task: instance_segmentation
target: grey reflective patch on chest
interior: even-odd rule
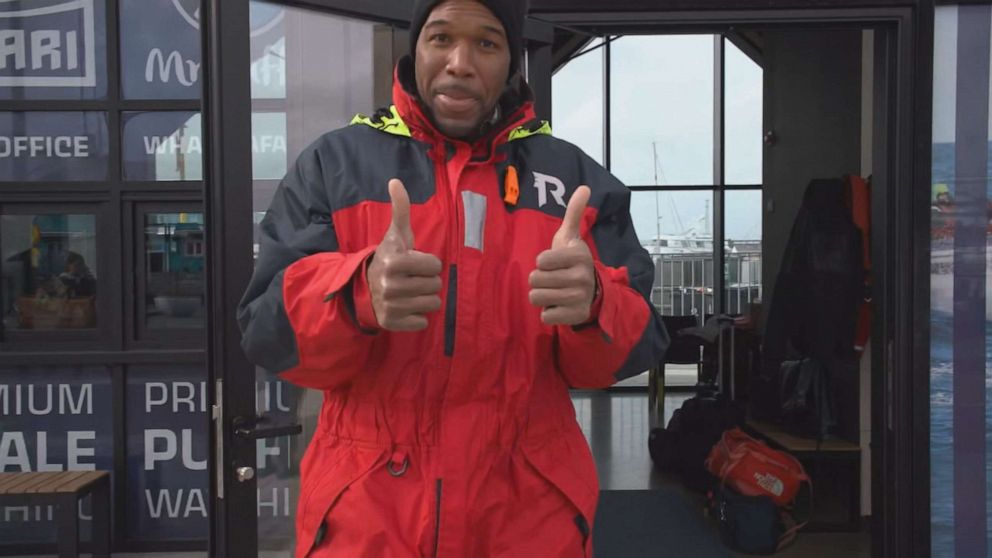
[[[483,251],[487,205],[487,199],[484,195],[469,191],[463,191],[462,193],[464,212],[465,234],[464,246]]]

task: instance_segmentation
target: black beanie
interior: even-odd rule
[[[506,34],[511,58],[508,79],[514,76],[519,66],[523,50],[523,30],[526,14],[528,10],[528,0],[476,0],[490,10],[501,22]],[[442,0],[415,0],[410,29],[410,54],[412,59],[416,59],[416,46],[422,28],[431,12]]]

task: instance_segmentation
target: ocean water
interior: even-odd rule
[[[931,426],[930,441],[931,471],[931,513],[932,557],[937,558],[951,558],[955,556],[954,539],[953,454],[953,316],[948,313],[933,312],[931,318]],[[986,322],[986,435],[987,537],[988,548],[992,551],[992,365],[992,322]]]
[[[951,558],[955,556],[954,536],[953,459],[953,314],[934,310],[931,315],[931,382],[930,391],[931,415],[930,430],[931,488],[931,513],[932,557],[937,558]],[[987,524],[987,547],[992,553],[992,322],[986,322],[986,476],[987,498],[986,506]],[[933,143],[932,184],[946,184],[953,198],[955,187],[955,143]],[[987,176],[992,176],[992,141],[989,147],[989,166]],[[992,180],[988,191],[992,200]]]

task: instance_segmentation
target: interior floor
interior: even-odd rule
[[[745,555],[735,553],[722,544],[716,523],[703,515],[705,497],[685,489],[679,480],[654,469],[647,447],[648,432],[647,393],[593,391],[573,393],[573,398],[578,420],[589,442],[600,476],[601,497],[594,529],[594,555],[599,558],[661,557],[728,558]],[[847,533],[817,533],[801,532],[793,545],[774,555],[786,558],[867,558],[871,556],[871,538],[869,532]],[[691,393],[669,393],[665,399],[665,423],[682,403]]]

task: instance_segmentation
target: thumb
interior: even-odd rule
[[[392,211],[390,230],[394,232],[403,243],[403,249],[412,249],[414,245],[414,239],[412,229],[410,223],[410,202],[408,194],[401,180],[393,178],[388,182],[388,190],[391,202],[391,213]]]
[[[561,248],[567,246],[570,241],[580,237],[581,225],[581,221],[591,195],[591,191],[588,186],[582,185],[577,188],[569,200],[561,226],[554,236],[552,244],[552,249]]]

